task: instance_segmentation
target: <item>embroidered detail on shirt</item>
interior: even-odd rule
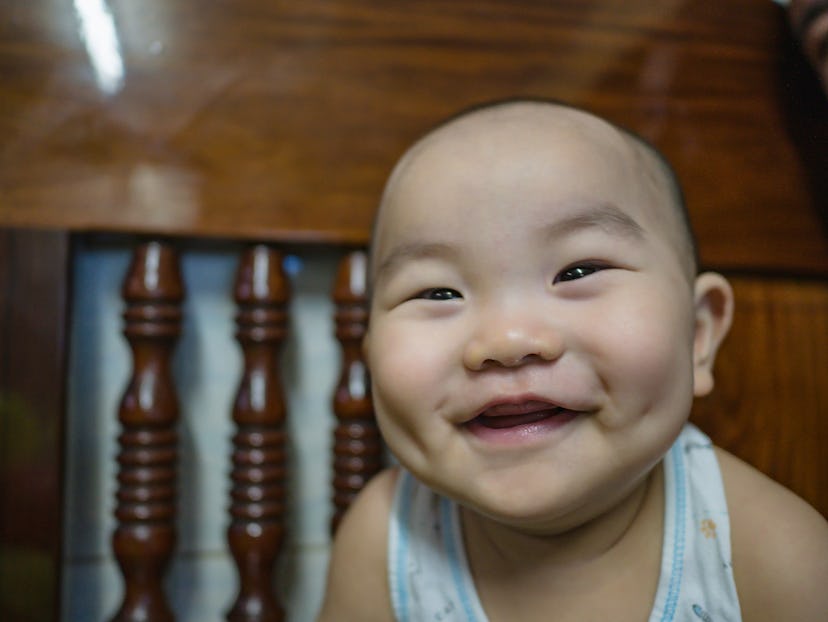
[[[693,604],[692,609],[695,615],[704,622],[713,622],[713,618],[700,606],[697,604]]]
[[[442,610],[434,613],[434,618],[433,618],[435,622],[442,622],[445,620],[449,620],[449,616],[454,612],[456,608],[453,601],[449,600],[444,606]]]
[[[712,442],[689,441],[685,444],[684,449],[685,453],[689,454],[690,453],[697,450],[712,450],[713,446]]]
[[[711,518],[707,518],[701,521],[701,531],[706,538],[710,539],[716,537],[716,524]]]

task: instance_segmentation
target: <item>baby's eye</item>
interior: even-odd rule
[[[413,297],[419,299],[423,299],[439,301],[458,299],[462,298],[462,295],[457,291],[453,289],[445,287],[437,287],[424,290]]]
[[[554,283],[576,280],[586,277],[605,268],[604,266],[593,264],[577,264],[569,267],[560,272],[554,279]]]

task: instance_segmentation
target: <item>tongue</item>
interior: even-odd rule
[[[497,429],[514,427],[534,423],[552,416],[558,413],[560,409],[554,408],[548,408],[522,414],[510,415],[501,415],[493,416],[481,415],[477,418],[481,425],[491,428]]]

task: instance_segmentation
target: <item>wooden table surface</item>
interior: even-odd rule
[[[828,249],[825,169],[828,105],[792,43],[782,8],[768,0],[684,0],[524,1],[458,0],[439,2],[340,0],[202,2],[198,0],[158,0],[95,2],[38,0],[2,4],[0,17],[0,226],[13,226],[358,245],[367,242],[372,215],[386,175],[405,146],[435,122],[461,108],[480,101],[515,96],[552,97],[585,106],[643,134],[664,150],[683,178],[706,264],[722,269],[768,270],[792,274],[828,274]]]

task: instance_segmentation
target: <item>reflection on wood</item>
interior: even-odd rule
[[[358,251],[346,256],[341,262],[335,284],[333,298],[335,305],[336,336],[342,346],[342,368],[334,399],[334,411],[337,418],[337,424],[334,434],[334,499],[335,511],[332,523],[333,531],[354,498],[381,466],[381,444],[371,402],[367,369],[362,354],[361,343],[367,327],[368,312],[366,295],[367,270],[365,253]]]
[[[236,563],[239,576],[239,593],[227,617],[232,622],[279,622],[284,619],[284,614],[273,593],[274,564],[284,539],[286,466],[285,453],[285,406],[279,367],[279,354],[287,329],[288,280],[283,270],[281,253],[260,244],[248,250],[241,258],[235,288],[235,298],[239,308],[237,338],[244,354],[244,369],[232,414],[238,430],[233,438],[231,522],[228,531],[228,542]]]
[[[417,4],[355,0],[284,2],[249,0],[209,4],[196,0],[142,0],[140,13],[129,3],[108,3],[125,75],[117,93],[102,90],[71,3],[4,3],[0,11],[0,98],[5,106],[0,131],[0,223],[81,229],[160,232],[280,241],[367,243],[374,209],[390,165],[415,136],[456,110],[483,100],[524,95],[556,98],[587,107],[645,135],[665,151],[684,180],[706,263],[719,267],[809,271],[828,275],[828,241],[822,234],[826,201],[813,184],[825,170],[807,157],[815,136],[826,136],[828,105],[791,37],[783,8],[768,0],[672,0],[659,2],[620,0],[470,0]]]
[[[113,548],[124,577],[125,591],[121,606],[113,622],[171,621],[173,617],[163,591],[162,582],[175,542],[174,521],[176,489],[178,403],[170,372],[170,358],[181,329],[183,289],[176,252],[170,245],[151,241],[137,248],[123,288],[123,297],[127,305],[125,334],[132,350],[133,371],[118,412],[121,425],[116,517],[119,523],[113,536]]]

